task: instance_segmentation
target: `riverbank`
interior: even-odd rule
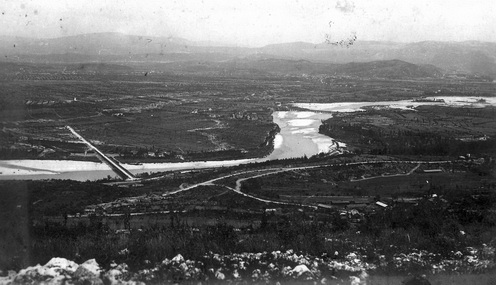
[[[302,157],[305,156],[309,157],[322,152],[327,152],[335,150],[337,145],[332,138],[318,133],[318,128],[322,120],[330,117],[330,114],[324,114],[312,112],[282,111],[273,113],[273,122],[280,127],[280,133],[272,132],[268,148],[273,146],[273,150],[267,157],[231,160],[216,160],[175,162],[128,164],[124,163],[121,165],[134,174],[146,172],[160,172],[178,170],[197,169],[219,167],[226,167],[249,163],[262,162],[270,160]],[[115,175],[105,164],[96,162],[63,160],[0,160],[0,180],[21,179],[70,179],[82,181],[102,179],[108,176],[114,177]]]
[[[274,136],[273,143],[274,147],[272,152],[267,157],[246,159],[213,161],[214,160],[184,162],[129,164],[122,165],[134,174],[145,172],[152,172],[232,166],[246,163],[259,162],[270,160],[311,156],[323,152],[332,152],[347,146],[343,143],[335,141],[332,137],[321,134],[318,131],[322,121],[332,117],[332,112],[352,112],[363,111],[363,108],[374,106],[382,108],[412,109],[418,106],[427,105],[450,106],[477,108],[496,105],[496,97],[428,97],[429,102],[418,102],[411,100],[372,102],[348,102],[315,104],[311,103],[293,103],[295,107],[302,108],[309,111],[277,111],[272,114],[274,124],[279,126],[280,132]],[[15,179],[58,179],[95,180],[104,178],[108,176],[115,177],[114,173],[101,163],[64,160],[1,160],[0,165],[0,180]]]

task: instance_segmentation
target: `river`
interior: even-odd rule
[[[388,106],[392,108],[411,109],[420,105],[434,105],[467,106],[479,108],[489,105],[496,106],[496,97],[482,97],[486,102],[480,102],[481,97],[437,97],[434,99],[443,99],[445,102],[412,102],[411,100],[372,102],[309,103],[295,103],[294,106],[305,109],[309,111],[278,111],[273,113],[273,122],[279,125],[281,132],[276,135],[274,142],[274,150],[269,156],[262,158],[224,161],[205,161],[170,163],[144,163],[140,165],[122,164],[126,169],[135,174],[145,172],[158,172],[163,171],[207,168],[238,165],[248,163],[271,160],[315,155],[321,152],[328,152],[336,149],[336,144],[332,138],[319,134],[318,129],[321,121],[331,117],[331,113],[322,112],[352,112],[361,111],[364,106]],[[95,180],[104,178],[109,175],[114,178],[115,173],[102,163],[64,160],[0,160],[0,180],[15,179],[30,180],[50,179]],[[338,142],[340,147],[346,146]]]

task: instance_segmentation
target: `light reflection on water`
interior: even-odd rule
[[[426,99],[441,99],[445,102],[412,102],[412,100],[372,102],[309,103],[300,103],[292,104],[296,107],[304,108],[310,111],[281,111],[273,113],[273,122],[279,125],[281,131],[276,137],[274,143],[275,150],[268,156],[264,158],[223,161],[207,161],[176,163],[145,163],[141,165],[122,165],[134,174],[145,172],[155,172],[175,170],[229,166],[246,163],[305,156],[309,157],[318,153],[333,150],[335,146],[333,139],[317,132],[321,121],[331,117],[331,114],[321,112],[348,112],[361,111],[364,106],[388,106],[392,108],[411,109],[416,106],[423,105],[468,106],[477,108],[489,105],[496,105],[496,97],[430,97]],[[108,176],[115,177],[114,172],[108,169],[101,163],[74,161],[60,161],[13,160],[9,161],[0,161],[0,180],[13,179],[32,180],[49,179],[68,179],[84,181],[102,179]],[[44,170],[52,171],[56,173],[50,173]],[[343,142],[338,145],[344,146]]]

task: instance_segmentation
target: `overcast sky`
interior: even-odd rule
[[[329,35],[331,41],[345,40],[356,34],[357,40],[371,40],[407,42],[429,40],[454,41],[475,40],[496,42],[496,0],[353,0],[218,0],[214,1],[162,0],[158,1],[102,0],[0,0],[0,34],[42,38],[50,38],[87,33],[106,32],[119,32],[136,35],[155,36],[174,36],[196,41],[208,41],[247,46],[261,46],[266,44],[299,41],[322,43]]]

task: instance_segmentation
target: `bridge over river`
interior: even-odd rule
[[[125,180],[134,180],[137,178],[132,174],[128,171],[128,170],[121,166],[119,162],[112,158],[107,156],[79,134],[71,127],[70,126],[66,126],[67,129],[72,132],[73,135],[75,136],[84,143],[92,150],[96,153],[97,157],[104,163],[108,165],[118,176]]]

